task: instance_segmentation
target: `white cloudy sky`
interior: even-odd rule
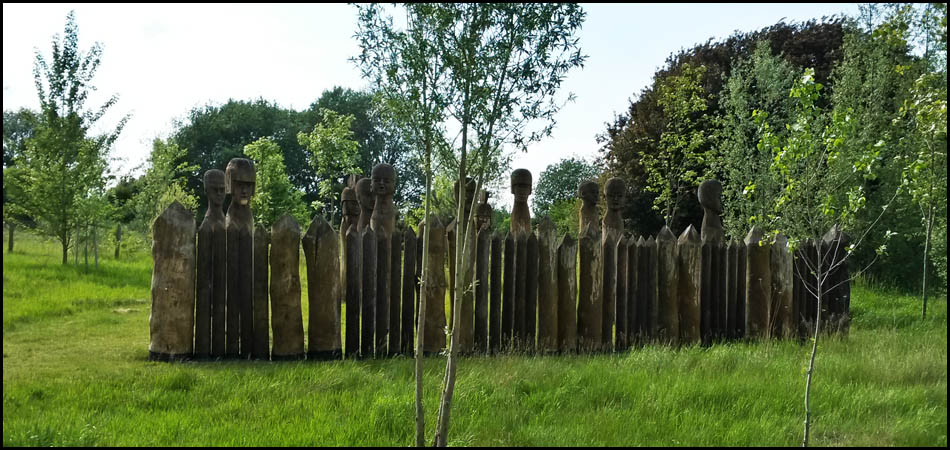
[[[36,48],[49,60],[52,35],[63,32],[67,11],[75,9],[81,49],[87,50],[95,40],[104,46],[102,61],[93,83],[98,89],[88,105],[98,105],[114,93],[121,99],[102,120],[112,126],[127,112],[133,115],[113,150],[115,171],[125,174],[146,160],[152,139],[169,135],[175,119],[181,119],[193,106],[224,103],[228,99],[268,99],[288,108],[303,109],[334,85],[360,89],[368,87],[349,58],[357,55],[355,7],[341,4],[245,4],[131,5],[109,4],[3,4],[3,109],[39,108],[32,72]],[[599,147],[594,138],[616,114],[626,110],[632,97],[650,83],[654,72],[672,52],[712,39],[724,39],[736,30],[753,31],[780,21],[795,22],[837,14],[857,15],[858,4],[584,4],[588,15],[580,35],[580,46],[589,57],[584,68],[569,74],[561,90],[575,93],[578,99],[561,110],[554,135],[515,157],[514,166],[528,168],[536,176],[550,164],[570,156],[593,158]]]

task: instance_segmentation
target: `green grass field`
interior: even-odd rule
[[[159,363],[147,361],[151,258],[145,249],[116,262],[108,251],[97,271],[61,265],[58,245],[18,232],[15,254],[3,254],[3,446],[95,445],[106,446],[181,445],[375,445],[406,446],[414,444],[414,363],[408,358],[351,362],[261,362]],[[450,430],[449,445],[485,445],[544,446],[591,445],[796,446],[802,442],[804,371],[810,347],[794,342],[762,342],[676,350],[649,347],[615,355],[538,357],[518,356],[461,358]],[[919,298],[857,287],[853,290],[851,335],[821,341],[812,393],[814,445],[855,446],[947,446],[947,312],[945,296],[932,301],[927,320],[920,320]],[[431,439],[445,359],[426,359],[425,393],[427,440]]]

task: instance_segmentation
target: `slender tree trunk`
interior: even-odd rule
[[[73,246],[74,248],[74,267],[78,267],[79,248],[80,238],[80,228],[77,224],[76,233],[76,239]],[[69,244],[64,243],[64,253]]]
[[[818,255],[815,269],[817,285],[816,286],[817,307],[812,349],[810,355],[809,366],[806,372],[806,380],[805,395],[804,399],[805,407],[804,434],[802,446],[807,448],[809,443],[810,423],[810,391],[815,365],[815,360],[817,352],[822,309],[823,285],[823,257],[821,249],[820,238],[816,246]]]
[[[86,239],[84,241],[84,250],[83,252],[84,256],[85,272],[88,273],[89,266],[88,261],[89,263],[89,257],[88,259],[89,254],[88,235],[88,230],[85,231],[87,231],[86,235]]]
[[[931,203],[927,222],[927,226],[925,244],[923,255],[923,268],[922,295],[923,299],[922,304],[922,319],[926,319],[928,294],[927,287],[927,267],[930,243],[932,238],[932,230],[935,212],[934,207]]]
[[[121,224],[117,224],[116,235],[115,254],[114,258],[118,261],[120,254],[121,231]]]
[[[425,447],[425,420],[423,402],[423,363],[424,335],[426,307],[426,296],[428,281],[427,270],[429,262],[428,258],[429,252],[431,226],[427,222],[423,235],[423,246],[421,266],[422,279],[420,285],[417,319],[417,336],[415,360],[416,392],[416,447]],[[428,221],[430,209],[431,183],[431,145],[428,134],[426,129],[425,147],[426,159],[426,189],[424,211],[424,220]],[[425,81],[422,88],[425,90]]]
[[[9,232],[8,241],[8,253],[12,253],[14,249],[14,233],[16,226],[17,225],[12,223],[8,225]]]
[[[469,114],[466,110],[463,115],[461,157],[459,163],[458,191],[456,221],[456,266],[454,309],[455,313],[449,334],[450,338],[449,353],[447,360],[445,378],[439,412],[437,429],[434,441],[436,447],[447,447],[447,435],[450,418],[450,411],[453,394],[457,368],[458,334],[461,322],[461,308],[464,290],[464,279],[462,263],[464,255],[465,233],[468,227],[464,215],[466,192],[466,173],[467,137]],[[463,104],[468,109],[469,93],[466,88]]]
[[[97,228],[94,224],[93,229],[93,247],[95,262],[95,267],[97,271],[98,269],[98,265],[99,259],[98,255],[97,234]]]

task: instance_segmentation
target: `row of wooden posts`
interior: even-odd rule
[[[431,233],[429,287],[420,293],[422,234],[409,229],[394,232],[391,240],[380,240],[370,228],[340,236],[320,216],[314,219],[304,235],[290,215],[280,219],[269,233],[261,226],[254,231],[253,258],[221,278],[222,270],[214,270],[226,253],[202,256],[200,235],[196,252],[194,219],[188,211],[171,207],[155,223],[150,358],[159,360],[188,358],[323,359],[379,357],[414,353],[418,300],[426,301],[424,353],[436,354],[447,349],[446,329],[454,314],[462,314],[459,329],[454,331],[462,354],[513,352],[536,353],[611,352],[649,344],[680,345],[709,345],[719,341],[752,338],[803,339],[817,316],[815,277],[804,258],[817,262],[817,246],[809,241],[792,255],[783,236],[767,243],[756,228],[741,242],[705,243],[691,226],[677,237],[666,227],[655,237],[604,236],[591,226],[576,239],[568,233],[558,239],[553,226],[544,220],[536,232],[503,236],[485,229],[476,234],[473,270],[474,289],[467,289],[460,311],[446,310],[447,279],[453,279],[454,264],[448,264],[450,238],[436,218],[430,221]],[[833,287],[823,298],[822,324],[833,331],[848,331],[850,295],[846,265],[841,265],[829,278]],[[301,245],[305,257],[309,314],[306,352],[302,317],[299,257]],[[843,247],[845,237],[834,229],[818,245]],[[345,327],[342,323],[341,306],[345,305]]]

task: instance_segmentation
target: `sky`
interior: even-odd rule
[[[166,138],[193,107],[224,103],[230,98],[244,100],[261,98],[295,110],[307,108],[324,90],[339,86],[360,90],[370,87],[350,58],[358,54],[355,7],[342,4],[193,4],[158,5],[136,4],[3,4],[3,109],[40,108],[32,72],[37,50],[50,61],[52,37],[63,33],[67,12],[75,9],[80,49],[87,51],[96,40],[103,45],[102,61],[92,83],[98,88],[86,104],[95,108],[117,93],[120,99],[101,120],[103,127],[113,127],[126,113],[132,116],[112,150],[114,172],[121,174],[133,173],[147,159],[154,137]],[[588,56],[583,68],[568,72],[558,97],[573,93],[577,99],[560,110],[553,134],[516,155],[511,168],[528,168],[536,180],[547,166],[568,157],[596,158],[600,146],[595,139],[618,114],[623,113],[671,54],[709,40],[723,40],[736,31],[754,31],[784,20],[789,24],[832,15],[858,15],[858,3],[815,4],[582,4],[587,16],[579,35],[582,52]],[[495,193],[502,206],[511,204],[511,194]]]

